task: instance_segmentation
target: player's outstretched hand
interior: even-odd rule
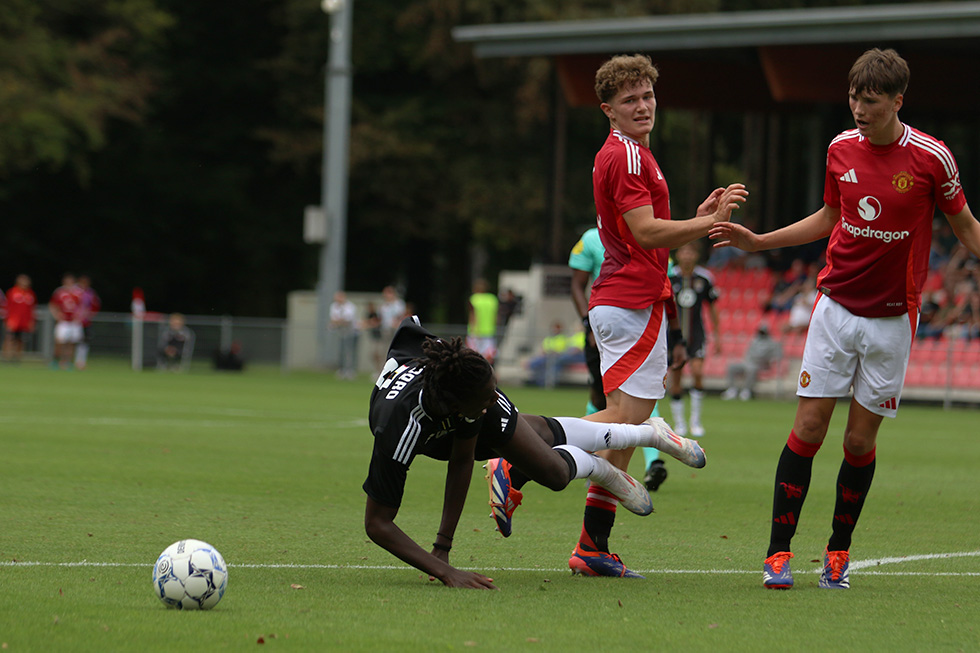
[[[454,569],[442,582],[448,587],[454,587],[474,589],[490,589],[494,590],[498,589],[493,583],[493,579],[478,573]]]
[[[709,231],[708,236],[714,242],[713,247],[717,248],[730,246],[750,252],[759,250],[759,236],[747,228],[739,224],[725,221],[727,222],[718,222],[713,225]]]
[[[717,209],[718,201],[725,189],[721,188],[715,188],[709,195],[699,206],[694,217],[701,217],[711,215]]]
[[[717,199],[717,203],[712,214],[714,223],[728,221],[733,210],[737,209],[740,205],[746,201],[748,192],[744,185],[739,183],[735,183],[730,185],[721,192]],[[706,203],[711,201],[710,195]]]

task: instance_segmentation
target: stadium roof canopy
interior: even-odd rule
[[[611,19],[459,26],[453,29],[454,40],[472,44],[477,57],[554,57],[568,102],[575,106],[597,104],[592,88],[595,69],[611,54],[641,52],[650,54],[662,72],[657,94],[672,106],[716,110],[765,110],[792,103],[807,105],[845,101],[846,74],[855,58],[868,47],[894,47],[909,61],[912,72],[909,94],[916,108],[965,111],[975,114],[980,91],[980,2],[927,3],[670,15]]]

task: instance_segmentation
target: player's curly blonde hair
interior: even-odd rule
[[[659,73],[649,56],[637,54],[635,55],[617,55],[605,62],[598,70],[595,77],[595,91],[600,102],[607,103],[624,88],[634,86],[646,79],[650,80],[651,84],[655,86]]]
[[[893,49],[882,50],[874,48],[867,51],[856,60],[851,69],[848,76],[849,88],[857,93],[869,91],[893,97],[899,94],[904,94],[907,88],[910,76],[909,68],[906,61]]]

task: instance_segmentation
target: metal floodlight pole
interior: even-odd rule
[[[322,205],[327,222],[327,239],[321,249],[317,293],[317,362],[319,366],[326,366],[336,359],[340,344],[327,329],[330,303],[334,293],[344,287],[345,279],[349,135],[351,96],[351,71],[350,62],[353,0],[322,0],[321,8],[330,15],[330,46],[325,81],[322,181]]]

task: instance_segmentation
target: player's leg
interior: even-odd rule
[[[590,415],[598,411],[606,409],[606,399],[603,389],[600,362],[600,355],[598,349],[592,341],[592,337],[588,337],[584,349],[584,354],[589,374],[589,401],[587,405],[585,414]]]
[[[550,422],[543,417],[519,415],[514,434],[511,439],[495,448],[505,459],[529,478],[555,491],[563,490],[572,480],[589,478],[603,486],[621,501],[633,501],[635,495],[640,497],[643,493],[630,490],[625,494],[618,480],[623,476],[602,459],[567,441],[562,433],[562,428],[554,419]],[[647,430],[647,426],[613,425],[636,430]],[[634,480],[631,485],[639,486]]]
[[[608,306],[595,306],[590,311],[590,320],[599,350],[604,389],[606,393],[606,409],[589,416],[589,420],[617,423],[640,424],[648,419],[657,402],[665,393],[664,381],[667,371],[667,332],[664,305],[660,303],[641,310],[631,310]],[[580,539],[568,563],[574,572],[592,575],[631,575],[621,561],[609,552],[609,536],[615,520],[616,499],[593,483],[588,492]],[[623,470],[627,469],[633,449],[600,452],[602,456]]]
[[[589,575],[608,575],[634,577],[635,573],[627,569],[618,558],[610,552],[609,539],[615,520],[618,501],[607,489],[594,483],[589,485],[580,537],[569,563],[573,572]],[[588,420],[609,421],[638,424],[644,421],[656,406],[656,400],[645,400],[630,396],[618,389],[607,395],[607,408],[588,417]],[[624,471],[628,468],[634,449],[601,450],[598,455]]]
[[[676,434],[683,436],[687,435],[687,422],[685,418],[685,407],[683,397],[683,382],[682,378],[683,368],[681,369],[670,369],[668,372],[668,392],[670,396],[671,416],[673,429]]]
[[[851,403],[844,440],[844,459],[841,464],[836,485],[836,497],[831,535],[824,556],[824,566],[819,585],[826,588],[849,588],[849,550],[854,531],[873,480],[876,463],[876,438],[883,416],[872,413],[854,399]]]
[[[82,337],[76,347],[74,361],[75,369],[84,370],[87,364],[87,360],[90,347],[90,327],[82,327]]]
[[[702,355],[691,359],[687,365],[690,369],[692,378],[692,386],[689,391],[690,405],[690,433],[692,437],[702,437],[705,432],[701,420],[701,413],[704,394],[703,375],[704,360],[702,346],[701,351]]]
[[[853,392],[844,439],[844,454],[836,484],[836,499],[832,531],[825,554],[825,562],[819,585],[826,588],[849,588],[848,568],[851,539],[873,480],[875,469],[877,435],[883,418],[896,416],[904,384],[915,327],[905,315],[893,318],[861,318],[860,342],[861,362],[856,371],[853,383]]]
[[[794,425],[777,464],[774,487],[770,540],[764,567],[764,585],[776,589],[788,589],[793,583],[788,561],[792,556],[790,542],[795,534],[800,515],[810,484],[813,459],[823,442],[836,402],[836,398],[822,398],[800,397]]]
[[[492,514],[502,534],[508,538],[512,529],[511,521],[514,510],[520,505],[522,498],[520,488],[531,479],[555,491],[563,489],[574,479],[587,478],[626,506],[630,510],[639,514],[648,514],[653,510],[648,495],[636,481],[605,460],[601,459],[582,448],[569,443],[562,426],[556,419],[518,414],[514,436],[508,442],[493,447],[502,457],[491,459],[486,466],[490,490]],[[573,438],[583,443],[602,444],[601,433],[629,431],[647,432],[654,429],[645,425],[603,425],[573,418],[580,423],[576,431],[580,433],[587,428],[595,432],[589,436]]]

